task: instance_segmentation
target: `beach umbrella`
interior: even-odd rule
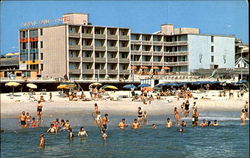
[[[135,88],[133,89],[138,88],[132,84],[129,84],[122,87],[125,89],[130,89]]]
[[[90,86],[101,86],[103,84],[96,82],[95,83],[91,83]]]
[[[30,83],[26,85],[28,87],[32,89],[37,89],[37,85]]]
[[[242,84],[247,83],[249,82],[246,80],[242,80],[236,83]]]
[[[152,69],[159,69],[159,67],[152,67]]]
[[[15,82],[8,82],[4,85],[7,86],[12,87],[12,92],[14,96],[14,87],[16,87],[22,84]]]
[[[162,90],[162,87],[155,87],[152,89],[157,90]]]
[[[152,85],[148,84],[141,84],[137,87],[141,88],[146,87],[150,87]]]
[[[159,87],[164,86],[164,83],[160,83],[156,85],[155,86],[155,87]]]
[[[148,67],[144,66],[142,66],[141,69],[148,69]]]
[[[175,83],[168,83],[168,86],[179,86],[179,84]]]
[[[61,85],[57,86],[57,89],[72,89],[76,87],[76,85],[74,84],[59,84]]]
[[[101,88],[106,89],[110,89],[117,90],[118,88],[112,85],[105,85]]]
[[[168,67],[162,67],[162,69],[167,70],[171,69]]]

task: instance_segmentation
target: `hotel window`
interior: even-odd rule
[[[214,52],[214,46],[211,46],[211,52]]]
[[[41,60],[43,60],[43,53],[39,54],[41,55]]]
[[[124,64],[122,67],[122,70],[126,70],[126,66]]]
[[[211,36],[211,42],[214,42],[214,36]]]
[[[214,56],[211,56],[211,61],[213,64],[214,60]]]
[[[43,29],[40,29],[40,35],[43,36]]]
[[[40,44],[40,48],[43,48],[43,41],[41,41]]]
[[[43,71],[43,64],[41,64],[41,69],[39,70]]]

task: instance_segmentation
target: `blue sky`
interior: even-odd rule
[[[20,29],[23,22],[36,21],[47,19],[54,19],[59,18],[65,13],[78,12],[89,13],[89,20],[94,25],[110,26],[127,27],[131,28],[132,32],[152,33],[159,30],[161,24],[174,24],[175,27],[187,27],[200,28],[201,33],[208,34],[219,34],[234,35],[245,43],[249,43],[248,38],[248,6],[247,2],[242,0],[202,1],[195,0],[195,1],[164,1],[6,1],[1,3],[1,50],[0,54],[4,54],[10,52],[18,51],[18,29]]]

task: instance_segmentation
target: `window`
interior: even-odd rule
[[[43,48],[43,41],[41,41],[40,44],[40,48]]]
[[[214,46],[211,46],[211,52],[214,52]]]
[[[40,35],[43,36],[43,29],[40,29]]]
[[[214,42],[214,36],[211,36],[211,42]]]
[[[39,70],[43,71],[43,64],[41,64],[41,69]]]
[[[211,62],[214,62],[214,56],[211,56]]]
[[[41,56],[41,60],[43,60],[43,53],[41,53],[40,56]]]

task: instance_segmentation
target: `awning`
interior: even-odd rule
[[[152,67],[152,69],[161,69],[158,67]]]
[[[148,67],[144,66],[142,66],[141,69],[148,69]]]
[[[162,69],[167,70],[171,69],[168,67],[162,67]]]
[[[136,70],[137,68],[137,66],[131,66],[132,71],[133,70]]]

